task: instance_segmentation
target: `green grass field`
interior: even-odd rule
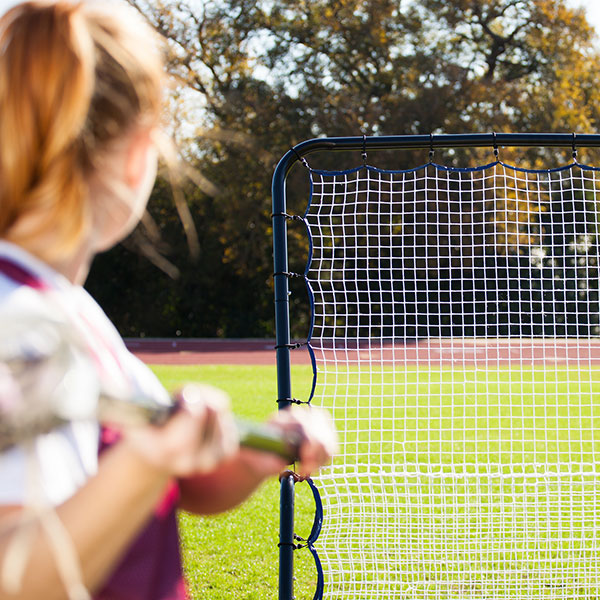
[[[361,562],[364,590],[377,586],[382,598],[487,598],[520,597],[498,593],[499,585],[532,592],[534,598],[596,598],[600,585],[594,569],[600,562],[600,542],[596,541],[595,469],[574,478],[544,476],[545,464],[594,464],[600,413],[593,393],[600,388],[600,370],[555,368],[507,369],[383,369],[374,373],[352,368],[321,375],[318,395],[342,424],[341,443],[347,460],[346,489],[324,501],[327,517],[320,543],[324,560],[334,555],[341,565],[332,567],[328,598],[339,598],[356,562]],[[278,483],[267,482],[250,501],[228,514],[210,518],[181,516],[186,569],[193,599],[273,599],[277,597]],[[207,366],[153,368],[170,390],[187,381],[201,380],[225,389],[231,396],[238,415],[262,421],[275,408],[276,386],[274,367]],[[308,550],[296,552],[296,599],[312,599],[316,571]],[[305,538],[312,524],[312,499],[305,483],[297,486],[296,532]],[[293,368],[294,396],[305,398],[312,377],[308,368]],[[335,478],[325,469],[319,485],[335,487]],[[337,397],[355,398],[353,406],[340,405]],[[337,527],[346,533],[341,545],[333,530]],[[363,505],[349,502],[351,493],[362,497]],[[558,573],[566,564],[570,572],[564,581]],[[513,463],[531,465],[525,469],[514,473]],[[372,463],[384,465],[373,471]],[[535,496],[540,504],[529,504]],[[530,545],[529,536],[539,540]],[[504,582],[498,575],[507,572]]]
[[[596,599],[600,597],[600,544],[598,538],[600,476],[595,465],[600,447],[600,370],[582,365],[569,368],[560,365],[469,368],[386,367],[374,364],[371,371],[341,365],[322,375],[317,395],[331,408],[340,428],[344,465],[323,470],[319,478],[326,518],[318,544],[326,575],[328,598],[446,599]]]

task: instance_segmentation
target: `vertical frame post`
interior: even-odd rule
[[[275,170],[272,186],[274,277],[276,343],[278,409],[288,408],[292,401],[290,361],[290,329],[289,308],[288,263],[285,181],[287,173],[295,160],[294,155],[290,150],[280,161]],[[280,532],[279,555],[279,600],[293,600],[294,504],[294,480],[292,474],[286,474],[281,478],[280,497]]]

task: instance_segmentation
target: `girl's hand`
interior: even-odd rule
[[[321,466],[325,465],[338,450],[337,435],[330,414],[325,410],[310,406],[293,406],[276,413],[270,420],[271,424],[286,431],[292,432],[301,439],[300,446],[300,462],[297,473],[302,477],[307,477]]]
[[[154,467],[173,476],[182,477],[209,472],[238,451],[238,442],[237,433],[229,406],[229,398],[223,391],[208,386],[191,384],[184,387],[177,395],[181,407],[163,426],[147,426],[126,429],[123,433],[123,441]]]

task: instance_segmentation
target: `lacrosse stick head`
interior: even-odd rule
[[[120,373],[116,376],[104,376],[94,356],[84,341],[83,336],[67,319],[62,320],[56,315],[26,316],[15,310],[11,319],[0,318],[0,449],[25,441],[69,422],[87,420],[95,420],[120,427],[137,426],[149,423],[160,424],[174,411],[175,404],[166,393],[153,395],[141,392],[127,372]]]
[[[79,347],[70,341],[71,336],[67,334],[67,326],[58,320],[32,317],[20,317],[3,324],[0,340],[0,449],[49,431],[69,421],[94,419],[96,414],[100,387],[93,363]]]

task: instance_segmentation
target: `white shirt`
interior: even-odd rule
[[[22,268],[44,284],[42,290],[20,283],[0,271],[0,356],[3,343],[17,344],[20,351],[29,352],[29,348],[51,343],[53,334],[72,330],[88,352],[77,351],[77,360],[70,362],[69,377],[59,383],[60,400],[70,415],[80,409],[84,417],[43,435],[38,435],[33,442],[33,461],[21,444],[0,452],[0,504],[25,504],[33,497],[56,506],[69,498],[97,469],[99,424],[89,411],[94,412],[100,389],[107,389],[122,397],[128,394],[150,396],[160,403],[169,403],[169,396],[151,370],[128,351],[114,326],[92,297],[80,286],[73,285],[67,279],[15,245],[0,240],[0,259],[6,259]]]

